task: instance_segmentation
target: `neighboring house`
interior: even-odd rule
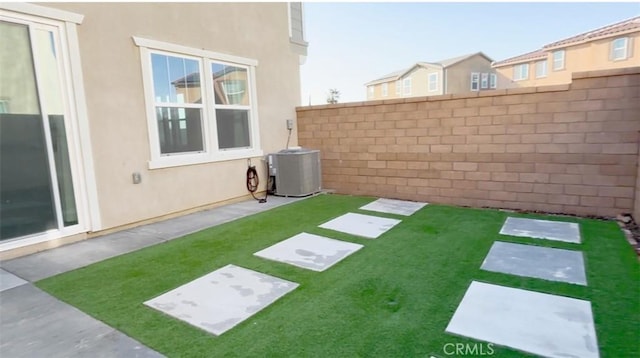
[[[426,62],[419,62],[408,68],[394,72],[365,84],[367,92],[367,100],[387,99],[407,97],[428,96],[495,89],[497,85],[495,71],[491,67],[492,59],[481,52],[467,55],[432,63]]]
[[[295,108],[300,102],[299,66],[307,52],[301,3],[93,3],[1,3],[0,14],[0,257],[8,257],[17,250],[31,252],[90,237],[95,232],[103,232],[209,207],[219,203],[247,197],[245,174],[249,160],[260,167],[265,154],[283,149],[287,141],[286,119],[295,118]]]
[[[636,66],[640,65],[640,56],[639,51],[634,51],[634,46],[640,39],[640,16],[551,43],[538,50],[501,61],[496,62],[492,65],[498,71],[500,88],[526,87],[570,83],[572,72],[611,69]]]

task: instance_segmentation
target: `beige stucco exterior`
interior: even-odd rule
[[[476,54],[449,66],[443,66],[439,64],[421,63],[416,65],[401,76],[373,82],[367,86],[367,100],[379,100],[409,97],[432,96],[445,94],[464,93],[471,92],[471,73],[495,73],[495,71],[491,66],[491,61],[481,54]],[[409,77],[411,80],[411,89],[410,93],[405,93],[404,88],[399,95],[396,91],[397,82],[402,86],[403,81]],[[428,87],[429,77],[433,73],[437,73],[437,89],[430,91]],[[388,91],[386,97],[383,93],[382,87],[386,84]],[[370,88],[373,88],[373,93],[370,92]]]
[[[140,50],[134,43],[133,36],[257,60],[255,74],[261,148],[265,154],[283,149],[287,141],[286,120],[295,118],[295,106],[299,104],[299,55],[293,51],[289,36],[287,3],[47,3],[42,5],[84,15],[84,20],[77,28],[96,180],[98,203],[90,203],[98,208],[102,226],[87,229],[91,231],[111,229],[248,195],[245,183],[247,158],[233,160],[155,169],[148,169],[151,155]],[[264,179],[262,157],[252,157],[252,162],[260,171],[261,179]],[[140,173],[143,181],[139,184],[132,184],[132,174],[136,172]],[[290,144],[295,146],[297,135],[295,127]]]
[[[637,47],[640,42],[640,31],[632,33],[620,34],[614,36],[577,44],[545,50],[547,53],[546,58],[515,62],[504,65],[495,66],[498,76],[498,88],[530,87],[571,83],[572,72],[578,72],[613,69],[638,66],[640,62],[640,54]],[[630,56],[622,60],[610,60],[611,42],[619,37],[628,37],[631,45]],[[529,79],[513,81],[514,66],[525,63],[529,64]],[[560,70],[553,70],[553,51],[565,50],[565,68]],[[536,65],[537,61],[547,61],[547,76],[536,79]]]
[[[492,69],[490,61],[480,55],[476,55],[446,69],[446,76],[447,80],[446,87],[446,94],[463,93],[471,92],[471,73],[495,73],[495,70]],[[488,90],[482,88],[479,90]]]

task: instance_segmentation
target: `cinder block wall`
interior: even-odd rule
[[[576,73],[571,84],[567,85],[500,90],[477,93],[303,107],[297,108],[299,142],[302,146],[321,150],[324,187],[346,194],[357,194],[479,207],[512,208],[584,215],[612,216],[622,212],[634,212],[640,218],[640,195],[638,161],[640,118],[640,67],[624,69]]]

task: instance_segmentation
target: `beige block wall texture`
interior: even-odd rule
[[[334,189],[339,193],[365,195],[478,207],[508,208],[583,215],[611,216],[635,210],[636,217],[640,217],[640,200],[638,161],[640,118],[640,67],[634,68],[575,73],[572,84],[490,91],[476,93],[353,103],[297,108],[300,146],[322,150],[323,187]]]

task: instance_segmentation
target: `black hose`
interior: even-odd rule
[[[255,166],[249,166],[247,170],[246,177],[246,184],[247,190],[251,193],[252,197],[260,203],[267,203],[267,197],[268,193],[265,193],[265,198],[257,198],[254,193],[257,191],[259,184],[259,177]]]

